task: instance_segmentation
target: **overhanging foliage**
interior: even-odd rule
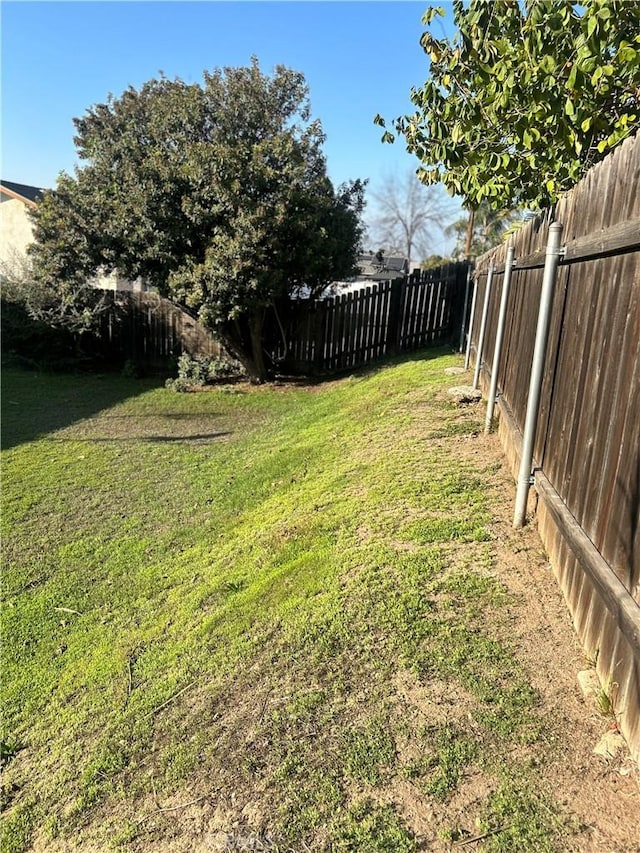
[[[501,0],[495,3],[473,0],[467,4],[457,0],[452,5],[457,34],[450,40],[425,32],[420,41],[430,61],[429,79],[410,93],[417,112],[394,120],[394,133],[386,130],[382,140],[393,141],[396,135],[404,136],[408,150],[421,160],[420,177],[427,184],[442,182],[451,193],[463,196],[472,209],[487,200],[494,208],[546,207],[572,186],[595,163],[640,127],[640,5],[622,0],[587,0],[579,5],[569,0]],[[422,20],[427,27],[445,13],[440,7],[429,7]],[[384,118],[376,116],[376,123],[385,127]]]

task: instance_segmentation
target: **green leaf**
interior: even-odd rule
[[[429,7],[425,12],[422,17],[422,24],[426,26],[430,25],[436,16],[445,17],[445,10],[441,7]]]
[[[554,72],[557,66],[554,57],[549,54],[543,56],[539,63],[539,67],[544,71],[550,74]]]

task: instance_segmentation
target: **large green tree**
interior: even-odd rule
[[[257,381],[267,376],[262,343],[263,318],[268,305],[304,286],[315,293],[334,280],[354,272],[361,232],[364,186],[358,180],[335,190],[326,174],[321,125],[310,118],[307,88],[302,74],[278,65],[271,77],[262,73],[255,58],[250,67],[220,69],[205,74],[202,86],[161,77],[90,108],[84,117],[76,120],[76,146],[83,163],[72,176],[62,175],[55,191],[47,194],[35,213],[36,242],[32,250],[34,277],[54,297],[83,302],[86,279],[98,270],[115,270],[131,279],[140,278],[166,296],[197,313]]]
[[[444,14],[442,8],[430,7],[422,19],[430,29],[423,34],[420,42],[430,61],[429,79],[410,93],[416,112],[396,119],[382,138],[391,142],[398,133],[421,162],[420,177],[427,184],[442,182],[450,192],[464,197],[466,205],[473,210],[486,200],[496,209],[549,206],[589,168],[640,126],[640,4],[631,0],[584,0],[579,4],[569,0],[471,0],[467,3],[453,0],[453,16],[457,31],[452,39],[436,38],[434,19]],[[378,115],[375,121],[384,127],[386,121]]]

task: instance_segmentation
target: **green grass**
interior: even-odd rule
[[[532,791],[541,780],[530,757],[543,747],[540,732],[550,728],[509,638],[508,595],[492,573],[490,481],[497,469],[459,451],[474,432],[471,416],[446,402],[446,368],[458,358],[437,352],[322,386],[229,387],[183,396],[133,379],[53,376],[3,371],[3,717],[5,750],[3,851],[78,849],[137,851],[193,831],[179,804],[194,802],[207,822],[221,803],[231,832],[272,839],[273,849],[411,851],[418,845],[410,813],[394,795],[403,779],[438,806],[443,833],[448,829],[447,803],[472,772],[485,776],[487,795],[470,819],[509,822],[510,848],[551,849],[560,830],[552,803],[517,792],[509,813],[509,792],[495,781],[507,771],[522,775]],[[426,701],[406,698],[398,680]]]

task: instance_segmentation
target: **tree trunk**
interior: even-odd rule
[[[261,383],[267,381],[267,374],[263,352],[263,338],[264,310],[260,309],[249,317],[249,325],[252,354],[252,358],[255,370],[254,375],[251,379],[252,382]]]
[[[470,259],[473,240],[475,223],[475,209],[470,209],[469,214],[466,236],[465,253],[465,259],[468,260]]]
[[[262,344],[262,334],[264,319],[264,313],[261,309],[253,314],[244,317],[242,323],[238,320],[226,323],[215,330],[218,337],[226,350],[243,365],[250,381],[255,384],[260,384],[266,381],[268,377],[264,360]]]

